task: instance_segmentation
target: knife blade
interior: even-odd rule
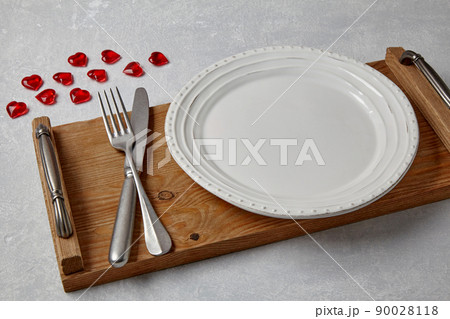
[[[109,257],[110,264],[115,268],[119,268],[125,265],[128,261],[130,254],[135,215],[136,201],[136,188],[131,169],[127,160],[125,158],[124,169],[125,180],[123,184],[110,246]],[[147,93],[144,88],[138,88],[135,92],[131,117],[131,123],[132,129],[135,135],[136,141],[133,151],[133,159],[137,170],[141,172],[147,143],[147,137],[149,114],[149,102]]]
[[[133,150],[133,159],[137,170],[140,171],[142,170],[144,156],[146,148],[147,142],[147,135],[149,115],[149,102],[147,93],[144,88],[137,88],[135,93],[132,112],[131,119],[131,123],[133,131],[135,135],[136,143]],[[128,161],[125,158],[124,171],[130,168]]]

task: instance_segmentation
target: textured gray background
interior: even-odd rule
[[[31,299],[75,300],[84,292],[64,293],[61,285],[47,220],[31,137],[31,120],[38,116],[49,116],[55,125],[98,117],[99,112],[96,100],[76,106],[69,102],[68,93],[75,86],[94,91],[117,84],[127,100],[131,101],[134,88],[144,85],[150,93],[151,105],[169,102],[186,81],[202,69],[218,60],[245,50],[272,45],[300,45],[326,49],[373,1],[194,1],[186,2],[158,1],[79,1],[84,11],[73,1],[2,1],[0,13],[0,93],[0,137],[0,254],[0,299],[16,300]],[[256,300],[369,299],[368,295],[307,236],[92,288],[81,298],[96,300],[115,299],[138,300]],[[395,299],[448,300],[450,296],[449,278],[450,204],[449,200],[314,234],[315,238],[375,300]],[[393,1],[379,0],[330,50],[363,61],[382,60],[387,46],[402,46],[421,52],[446,80],[450,83],[450,63],[448,57],[450,50],[450,6],[448,1]],[[57,105],[45,107],[34,99],[35,92],[24,89],[19,83],[23,76],[39,73],[45,81],[44,88],[53,87],[59,95]],[[162,89],[148,76],[133,79],[124,75],[120,71],[131,60],[140,61],[147,71],[167,92]],[[30,114],[11,121],[3,108],[12,100],[26,101],[30,108]],[[66,63],[67,56],[81,50],[90,57],[88,68],[74,69]],[[75,85],[67,88],[57,84],[51,79],[53,73],[69,70],[75,75]],[[105,67],[111,79],[105,84],[99,84],[84,76],[88,69]],[[155,50],[164,52],[172,63],[161,68],[152,67],[147,61],[149,54]],[[121,61],[110,67],[99,60],[100,51],[108,48],[115,50],[123,56]],[[99,23],[101,28],[89,18],[88,13]],[[120,44],[122,48],[106,34],[105,30]]]

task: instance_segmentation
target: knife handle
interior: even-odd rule
[[[39,124],[35,132],[36,137],[39,141],[39,145],[42,163],[48,188],[51,194],[55,218],[56,232],[59,237],[64,238],[69,238],[72,234],[72,225],[65,206],[60,174],[52,141],[51,141],[49,128],[43,124]]]
[[[136,189],[131,170],[127,169],[125,172],[125,179],[123,184],[113,232],[110,246],[109,257],[109,261],[112,266],[116,268],[119,268],[125,265],[128,261],[130,254],[132,237],[134,225],[136,202]]]

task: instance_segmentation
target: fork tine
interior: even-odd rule
[[[100,104],[100,106],[104,123],[107,134],[110,141],[112,140],[112,135],[105,111],[103,102],[101,98],[101,96],[99,92],[96,93],[98,93],[98,97]]]
[[[119,132],[117,126],[115,122],[114,115],[114,113],[111,107],[106,91],[104,91],[104,93],[108,107],[110,115],[113,128],[115,134]],[[119,117],[118,113],[117,116],[118,117]]]
[[[111,94],[113,102],[114,102],[114,106],[117,113],[117,118],[119,125],[121,129],[121,130],[125,132],[125,128],[121,117],[120,114],[120,110],[119,112],[118,106],[115,99],[114,94],[111,88],[110,90]],[[125,112],[126,114],[126,111]]]
[[[119,98],[124,114],[124,118],[127,126],[130,131],[133,132],[133,129],[131,125],[130,119],[129,119],[127,111],[124,105],[124,103],[122,99],[121,95],[117,87],[116,88],[117,93],[119,97]]]

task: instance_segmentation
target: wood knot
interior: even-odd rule
[[[190,239],[196,241],[199,239],[200,235],[197,233],[193,233],[191,234],[190,235]]]
[[[174,193],[170,191],[165,190],[160,192],[159,191],[158,196],[157,194],[159,200],[169,200],[175,197]]]

